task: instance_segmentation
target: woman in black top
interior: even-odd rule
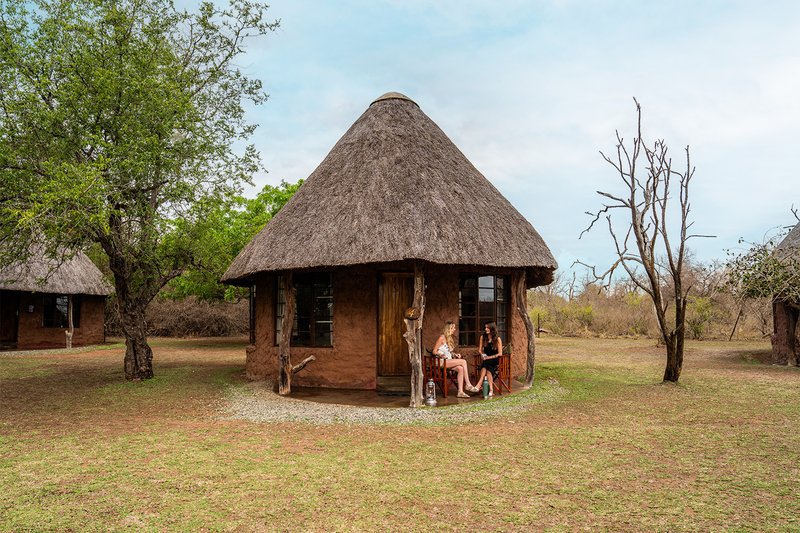
[[[499,357],[502,353],[502,341],[498,336],[495,322],[489,322],[485,324],[485,332],[481,335],[479,343],[479,351],[482,359],[481,368],[481,372],[477,382],[479,388],[482,383],[485,376],[488,379],[489,387],[489,396],[493,396],[493,379],[499,363]]]

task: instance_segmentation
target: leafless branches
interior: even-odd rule
[[[686,169],[682,172],[674,169],[667,145],[663,140],[657,140],[649,147],[643,139],[641,106],[634,97],[637,114],[637,131],[629,146],[617,130],[616,135],[616,154],[612,156],[599,152],[604,160],[614,168],[623,185],[621,193],[596,191],[604,200],[603,206],[595,212],[586,212],[592,219],[580,237],[592,229],[602,216],[606,219],[608,232],[613,241],[617,258],[608,269],[599,274],[595,267],[579,261],[575,262],[590,269],[595,281],[608,286],[617,270],[621,268],[634,284],[652,299],[663,339],[668,348],[668,366],[664,380],[677,381],[681,366],[686,303],[690,285],[684,283],[683,271],[689,239],[709,236],[691,233],[689,187],[695,171],[691,164],[689,146],[685,148]],[[624,214],[626,228],[623,235],[615,230],[613,214],[618,211]],[[673,302],[675,306],[675,321],[669,321],[666,315],[668,308]],[[677,217],[670,205],[677,195]],[[670,286],[670,295],[664,290]]]

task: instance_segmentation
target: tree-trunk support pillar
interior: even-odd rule
[[[414,294],[412,306],[406,311],[405,318],[406,332],[404,336],[408,344],[409,356],[411,367],[411,378],[410,407],[419,407],[423,405],[423,382],[424,378],[422,370],[422,331],[425,303],[425,290],[423,269],[420,263],[416,262],[414,266]]]
[[[291,271],[285,271],[282,276],[285,301],[284,312],[281,324],[281,334],[279,344],[279,362],[278,391],[280,395],[288,395],[291,391],[291,379],[293,372],[290,356],[290,342],[293,328],[296,306],[296,295]]]
[[[535,375],[535,337],[533,324],[527,311],[527,304],[526,277],[525,272],[521,272],[516,276],[515,291],[516,308],[526,328],[527,343],[526,358],[526,372],[524,384],[525,389],[531,388],[533,384]]]

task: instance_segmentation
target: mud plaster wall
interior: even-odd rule
[[[376,387],[378,300],[379,272],[413,271],[408,263],[396,263],[331,269],[333,277],[334,315],[333,319],[334,347],[291,347],[291,364],[296,364],[312,354],[317,359],[292,378],[292,384],[301,386],[364,389],[370,390]],[[275,304],[277,275],[265,274],[257,281],[255,305],[256,325],[256,344],[247,349],[246,370],[247,378],[252,380],[277,379],[278,351],[275,334]],[[423,347],[432,348],[447,320],[458,322],[458,287],[459,273],[476,270],[428,264],[424,269],[426,288],[426,304],[423,322]],[[509,338],[516,340],[511,372],[516,376],[525,372],[526,340],[525,326],[516,311],[516,303],[512,292],[512,300],[508,311],[511,316]],[[506,269],[481,269],[481,273],[504,274],[511,275],[513,271]],[[477,352],[477,347],[463,347],[460,352],[471,360],[472,354]]]
[[[774,330],[771,338],[772,344],[773,364],[800,366],[800,328],[798,328],[798,322],[800,318],[800,310],[787,304],[776,300],[773,303],[773,320]]]
[[[41,294],[22,292],[20,296],[18,333],[17,344],[17,349],[63,348],[66,344],[65,328],[43,328],[43,307]],[[74,328],[73,341],[73,346],[79,346],[102,343],[105,339],[104,332],[105,304],[105,298],[100,296],[81,295],[80,327]]]
[[[365,266],[359,266],[346,269],[331,269],[333,280],[333,347],[291,347],[291,360],[294,365],[311,355],[317,359],[292,378],[292,384],[301,386],[366,389],[374,389],[376,377],[377,297],[377,269]],[[257,284],[256,295],[256,346],[247,351],[246,374],[249,379],[276,379],[278,367],[278,350],[275,333],[275,304],[277,275],[265,275]]]

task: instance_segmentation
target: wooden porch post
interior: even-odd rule
[[[285,271],[282,276],[283,282],[283,288],[285,299],[285,305],[281,325],[281,334],[279,344],[279,373],[278,378],[280,395],[288,395],[291,391],[291,386],[292,368],[290,356],[290,342],[292,333],[296,307],[296,294],[291,271]]]
[[[415,262],[414,269],[414,294],[412,306],[406,313],[405,317],[406,329],[404,336],[408,344],[411,367],[411,380],[410,407],[421,407],[424,401],[423,394],[422,349],[422,342],[421,333],[423,322],[425,303],[425,290],[423,270],[420,262]]]
[[[256,311],[255,306],[256,290],[256,286],[254,282],[250,287],[249,292],[249,344],[253,346],[256,342],[256,319],[255,315]]]
[[[74,332],[73,319],[73,295],[67,295],[68,301],[68,308],[67,312],[68,324],[68,329],[65,333],[66,337],[66,348],[72,348],[72,341]]]
[[[527,297],[525,285],[526,275],[524,271],[517,273],[515,287],[515,297],[517,310],[525,325],[527,334],[527,348],[526,371],[524,386],[525,390],[531,388],[533,384],[535,375],[535,338],[533,325],[527,310]]]

